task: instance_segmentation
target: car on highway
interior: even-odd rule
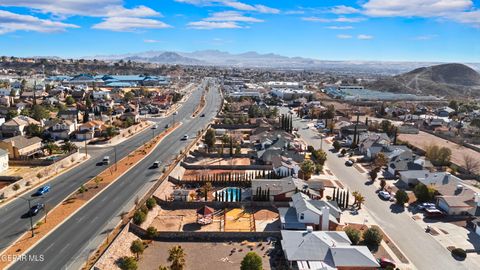
[[[205,117],[205,113],[201,114],[200,118],[201,117]]]
[[[426,208],[425,211],[425,216],[428,218],[441,218],[446,216],[446,214],[442,211],[438,209],[434,208]]]
[[[40,210],[44,209],[44,204],[40,203],[38,203],[36,204],[29,209],[28,214],[29,216],[33,216],[37,215],[40,211]]]
[[[182,138],[182,140],[188,140],[189,138],[189,137],[186,133]]]
[[[379,194],[378,195],[381,199],[386,200],[390,200],[391,198],[390,192],[389,194],[387,191],[381,191],[377,193]]]
[[[436,209],[436,205],[433,203],[422,203],[418,205],[417,204],[417,209],[421,210],[432,209]]]
[[[166,124],[165,127],[166,129],[170,127],[170,124]]]
[[[104,156],[102,160],[103,165],[107,165],[110,164],[110,157],[108,156]]]
[[[160,162],[161,161],[155,161],[152,166],[152,168],[159,168]]]
[[[353,166],[355,162],[352,160],[350,159],[346,161],[345,164],[345,165],[349,167]]]
[[[179,113],[176,111],[172,113],[174,114],[172,115],[177,115]]]
[[[41,187],[36,191],[36,192],[31,195],[35,197],[37,196],[41,196],[49,192],[51,188],[50,185],[46,185]]]
[[[158,125],[156,124],[152,126],[152,129],[157,129],[158,127]]]

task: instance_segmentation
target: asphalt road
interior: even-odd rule
[[[178,115],[158,120],[158,130],[162,130],[166,123],[170,123],[175,116],[175,121],[183,121],[182,125],[163,140],[161,144],[147,157],[98,196],[33,248],[28,254],[43,254],[45,259],[43,262],[17,262],[10,269],[67,269],[74,269],[72,265],[81,262],[75,260],[78,254],[82,252],[86,246],[91,245],[91,249],[95,248],[92,239],[100,235],[105,237],[107,231],[103,228],[107,225],[112,225],[112,220],[128,209],[136,197],[144,195],[140,191],[152,185],[161,174],[160,170],[154,170],[148,169],[156,159],[166,164],[190,142],[179,140],[185,133],[194,138],[197,131],[205,127],[215,115],[220,103],[220,94],[212,89],[207,96],[207,107],[204,111],[206,117],[191,118],[191,113],[200,101],[201,91],[195,91],[178,112]],[[52,189],[45,200],[49,206],[57,204],[65,199],[68,194],[77,190],[79,186],[100,172],[104,168],[96,165],[106,153],[98,153],[96,156],[83,165],[74,169],[52,181]],[[9,241],[5,241],[3,235],[19,235],[29,228],[29,220],[18,219],[27,209],[26,202],[22,202],[23,208],[21,204],[16,206],[23,209],[11,217],[21,225],[21,230],[15,226],[7,225],[9,222],[2,217],[2,223],[0,227],[0,233],[4,245],[14,240],[11,236]],[[125,156],[140,145],[152,138],[152,130],[148,129],[131,139],[117,146],[117,159]],[[113,163],[113,149],[105,150],[110,156]],[[4,225],[8,226],[10,233],[6,232]],[[10,210],[16,209],[12,202]]]
[[[191,118],[191,114],[200,99],[198,94],[193,94],[187,106],[183,106],[176,118],[184,123],[181,126],[163,140],[161,144],[147,157],[95,198],[27,253],[27,255],[43,255],[45,259],[41,262],[17,262],[10,269],[78,269],[96,247],[100,244],[107,234],[119,222],[121,213],[130,209],[133,205],[136,197],[142,196],[161,174],[160,170],[153,170],[149,167],[158,159],[162,164],[169,163],[192,139],[185,141],[180,140],[186,133],[193,139],[198,131],[204,128],[216,114],[220,103],[220,94],[212,89],[207,96],[207,105],[204,111],[205,117]]]
[[[331,146],[324,142],[322,147],[327,153],[327,160],[326,164],[333,174],[335,174],[341,182],[347,185],[351,191],[359,191],[365,198],[365,205],[371,217],[388,235],[412,263],[418,269],[436,269],[440,270],[461,269],[467,269],[464,265],[452,258],[451,254],[429,234],[425,233],[424,229],[414,222],[410,216],[406,213],[401,211],[390,202],[382,201],[375,192],[377,188],[372,185],[364,185],[368,180],[366,176],[357,171],[354,167],[348,167],[344,166],[345,160],[330,151]],[[300,136],[310,145],[320,149],[320,137],[318,132],[312,129],[305,129],[307,122],[301,121],[295,117],[294,127],[298,127]]]

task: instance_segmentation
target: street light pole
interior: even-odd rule
[[[115,171],[117,171],[117,155],[116,146],[114,146],[114,151],[115,165]]]
[[[31,214],[29,213],[30,222],[31,228],[31,237],[34,237],[33,219]],[[31,208],[31,199],[27,199],[29,208],[30,211]]]

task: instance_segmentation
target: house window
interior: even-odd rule
[[[304,218],[304,213],[301,213],[300,216],[300,220],[303,220]]]

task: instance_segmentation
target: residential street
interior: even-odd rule
[[[430,234],[425,233],[424,229],[415,223],[405,212],[395,213],[391,208],[392,203],[380,200],[375,192],[376,187],[372,185],[365,185],[365,182],[369,181],[366,175],[362,174],[353,167],[344,166],[345,160],[330,151],[332,147],[324,141],[323,148],[326,152],[328,156],[326,164],[333,174],[335,174],[341,182],[347,185],[350,191],[359,191],[365,198],[365,206],[375,222],[379,224],[382,228],[412,263],[419,269],[443,269],[447,270],[454,269],[467,269],[461,262],[457,262],[446,249],[439,244]],[[320,137],[317,131],[313,129],[304,129],[308,122],[302,121],[295,116],[294,127],[298,127],[300,136],[310,145],[312,145],[316,148],[320,148]]]

